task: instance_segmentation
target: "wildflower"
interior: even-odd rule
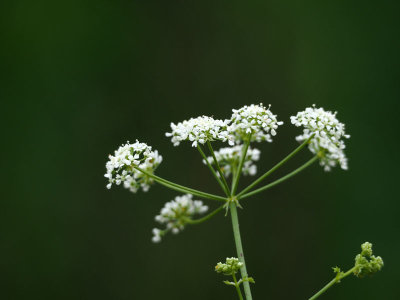
[[[175,197],[175,199],[169,202],[165,203],[164,207],[161,209],[160,214],[155,217],[155,220],[161,224],[166,224],[166,230],[160,235],[161,230],[154,228],[153,231],[153,242],[158,242],[161,240],[161,236],[168,231],[172,231],[175,235],[176,234],[183,230],[188,221],[196,214],[202,214],[208,211],[208,206],[204,205],[202,201],[198,200],[192,200],[193,195],[187,194]]]
[[[277,127],[283,124],[283,122],[277,120],[276,115],[272,114],[272,112],[262,104],[245,106],[237,110],[233,109],[233,113],[230,120],[231,122],[229,128],[230,133],[234,136],[235,140],[239,144],[247,140],[249,135],[251,134],[251,141],[255,141],[259,142],[263,141],[272,142],[271,136],[275,136]]]
[[[231,171],[238,167],[240,159],[242,155],[243,145],[235,145],[237,146],[222,148],[214,152],[217,160],[224,173],[227,177],[233,172]],[[260,150],[253,148],[249,147],[247,151],[244,163],[242,169],[242,173],[245,175],[255,175],[257,171],[257,166],[253,163],[259,160],[260,156]],[[210,164],[214,163],[213,157],[208,157],[207,159]],[[204,165],[206,162],[204,159],[203,161]],[[219,172],[217,175],[219,176]]]
[[[166,135],[167,137],[171,137],[171,142],[175,145],[173,146],[177,146],[183,141],[191,141],[193,147],[197,147],[198,143],[203,144],[209,141],[228,141],[232,146],[233,144],[232,138],[229,134],[227,128],[228,124],[228,120],[216,120],[211,117],[203,116],[199,116],[201,117],[193,118],[180,122],[177,124],[171,123],[172,132],[167,132]]]
[[[313,135],[315,136],[309,141],[309,150],[313,153],[318,155],[320,159],[320,165],[324,167],[325,171],[329,171],[333,167],[339,164],[342,169],[347,170],[348,166],[347,162],[347,158],[344,153],[345,145],[343,139],[351,137],[345,133],[345,125],[339,122],[336,116],[336,112],[325,111],[323,108],[316,108],[314,104],[313,107],[306,108],[306,111],[298,112],[296,116],[291,116],[291,123],[297,127],[302,126],[304,127],[303,134],[296,137],[297,141],[302,142],[308,139]]]
[[[115,151],[114,155],[109,155],[109,160],[106,164],[107,173],[104,175],[109,181],[107,188],[110,189],[113,184],[119,185],[123,182],[124,187],[135,193],[140,187],[144,191],[148,191],[149,187],[153,183],[153,179],[134,168],[138,167],[152,174],[154,171],[162,161],[162,156],[158,154],[157,150],[152,151],[152,147],[148,146],[147,144],[136,141],[134,144],[127,143],[121,146]]]

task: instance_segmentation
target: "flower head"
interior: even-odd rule
[[[140,187],[143,191],[147,191],[153,181],[150,177],[144,174],[134,167],[138,167],[148,172],[153,173],[154,171],[162,161],[162,156],[158,154],[157,150],[153,151],[151,147],[146,144],[137,141],[133,144],[127,143],[121,146],[115,151],[114,155],[109,155],[109,160],[106,164],[107,173],[104,175],[109,181],[107,188],[110,189],[113,184],[119,185],[123,182],[124,187],[133,192],[137,192]]]
[[[366,242],[361,245],[362,252],[355,257],[355,266],[354,275],[361,278],[367,275],[371,275],[377,272],[382,268],[384,264],[382,258],[379,256],[374,256],[372,249],[372,243]]]
[[[203,144],[209,141],[214,141],[218,140],[223,142],[227,141],[231,144],[233,144],[232,139],[227,130],[227,126],[228,120],[216,120],[211,117],[203,116],[199,116],[201,117],[193,118],[180,122],[177,124],[171,123],[172,132],[167,132],[166,135],[167,137],[171,137],[171,141],[175,147],[179,145],[181,141],[191,141],[193,147],[197,147],[198,143]]]
[[[161,236],[165,234],[167,231],[171,231],[176,234],[182,230],[183,230],[188,221],[195,215],[201,214],[205,213],[208,209],[207,205],[203,205],[203,202],[199,200],[192,200],[193,195],[188,194],[183,195],[175,197],[175,199],[169,202],[165,203],[164,207],[161,209],[160,214],[155,217],[155,220],[161,224],[166,224],[166,229],[162,231],[156,228],[153,229],[153,242],[157,242],[161,241]]]
[[[233,113],[230,120],[229,132],[233,135],[237,143],[239,144],[248,139],[248,137],[251,133],[251,141],[255,141],[259,142],[263,141],[272,142],[272,136],[276,136],[276,130],[278,126],[283,124],[283,122],[277,120],[276,116],[267,108],[265,108],[262,103],[258,105],[245,106],[237,110],[233,109]]]
[[[214,152],[217,160],[224,173],[228,177],[232,173],[232,169],[237,168],[239,164],[240,159],[242,155],[243,145],[235,145],[237,146],[222,148]],[[257,168],[254,161],[258,161],[260,157],[260,150],[253,148],[249,147],[246,154],[245,160],[243,165],[242,172],[245,175],[255,175],[257,171]],[[210,164],[214,163],[213,157],[208,157],[207,159]],[[202,163],[207,163],[204,159]],[[217,175],[219,176],[219,172]]]
[[[336,116],[336,112],[325,111],[323,108],[316,108],[314,105],[301,112],[298,112],[296,116],[291,116],[291,123],[298,127],[303,126],[303,134],[296,137],[297,141],[302,142],[314,135],[309,144],[309,148],[311,152],[319,156],[321,165],[327,171],[339,164],[344,171],[348,168],[347,163],[347,159],[344,153],[345,145],[343,139],[351,137],[345,133],[345,125],[339,122]]]
[[[219,262],[215,267],[215,271],[218,273],[222,273],[225,275],[231,275],[237,273],[237,272],[243,265],[243,263],[239,262],[238,258],[232,257],[230,258],[226,258],[226,262],[224,263]]]

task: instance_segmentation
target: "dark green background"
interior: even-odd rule
[[[336,111],[352,136],[347,142],[350,171],[335,170],[328,174],[316,165],[289,181],[245,203],[240,218],[248,270],[258,283],[253,288],[254,299],[306,299],[333,277],[331,266],[350,268],[362,242],[372,241],[376,254],[382,256],[386,264],[382,272],[369,279],[348,278],[328,292],[323,299],[400,299],[399,276],[400,263],[398,175],[399,69],[399,8],[394,1],[87,1],[15,1],[1,3],[1,73],[2,167],[0,257],[0,299],[235,299],[235,290],[222,284],[223,277],[212,270],[217,262],[235,254],[230,220],[220,215],[203,225],[189,228],[177,236],[167,236],[159,246],[151,243],[151,230],[156,224],[153,219],[165,202],[177,194],[156,185],[147,193],[132,194],[120,187],[107,191],[104,175],[107,156],[126,140],[148,142],[165,157],[157,173],[182,184],[215,193],[219,191],[195,150],[187,143],[175,148],[164,135],[170,123],[205,114],[228,119],[231,109],[254,103],[272,104],[272,110],[285,123],[272,144],[258,144],[263,153],[258,169],[266,170],[297,146],[294,138],[301,130],[290,125],[289,116],[313,104]],[[273,177],[284,174],[310,158],[309,151],[305,151]]]

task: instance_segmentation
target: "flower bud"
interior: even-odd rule
[[[219,262],[215,267],[215,271],[218,273],[221,273],[225,275],[231,275],[237,273],[237,272],[243,265],[237,258],[233,257],[229,258],[226,258],[226,262],[224,263]]]
[[[379,256],[374,256],[372,249],[372,243],[366,242],[361,245],[362,252],[355,257],[355,268],[354,275],[360,278],[364,277],[368,275],[371,275],[381,270],[384,264],[382,258]]]

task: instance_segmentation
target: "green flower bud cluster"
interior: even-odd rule
[[[384,264],[382,258],[379,256],[374,256],[372,249],[372,243],[366,242],[361,245],[362,252],[355,257],[354,275],[360,278],[364,277],[367,275],[371,275],[377,272],[382,268]]]
[[[215,271],[218,273],[222,273],[225,275],[231,275],[237,273],[237,272],[243,265],[237,258],[233,257],[229,258],[226,258],[226,262],[224,263],[219,262],[215,267]]]

